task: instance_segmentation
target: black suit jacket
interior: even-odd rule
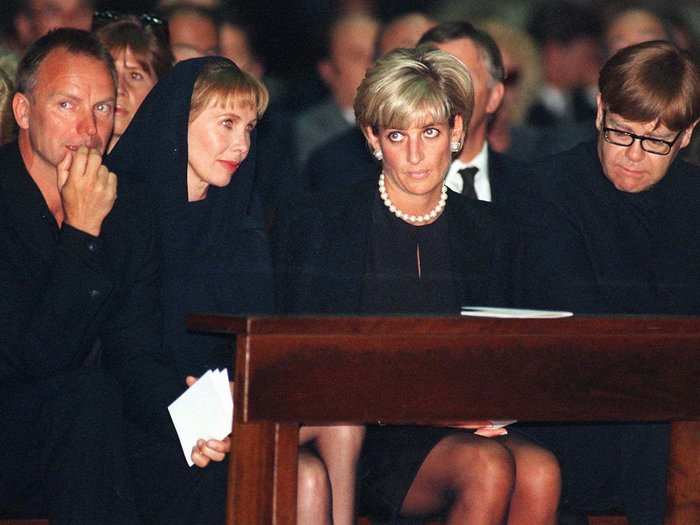
[[[520,162],[507,155],[496,152],[489,147],[489,181],[491,188],[491,192],[492,202],[500,207],[511,201],[521,183],[522,176],[526,171],[526,166]]]
[[[526,121],[528,125],[539,127],[546,127],[564,125],[568,125],[580,122],[589,122],[595,118],[596,108],[591,103],[582,89],[578,88],[571,91],[571,106],[569,109],[569,114],[563,117],[554,113],[541,102],[535,102],[530,108],[526,117]]]
[[[510,157],[524,163],[530,163],[568,150],[583,142],[595,140],[598,134],[593,120],[590,121],[567,125],[560,125],[544,127],[539,127],[524,125],[516,126],[511,129],[511,144],[506,153]]]
[[[146,428],[159,421],[163,429],[171,425],[165,408],[183,389],[182,382],[169,369],[169,356],[163,353],[159,337],[160,313],[158,298],[158,264],[155,249],[155,231],[143,188],[120,181],[118,198],[113,209],[104,221],[101,236],[97,238],[65,225],[59,230],[38,188],[25,168],[16,142],[0,148],[0,344],[0,381],[30,382],[52,377],[59,373],[79,368],[97,341],[101,344],[102,363],[120,382],[127,396],[126,408],[129,415]]]
[[[366,181],[341,192],[308,195],[285,212],[275,233],[275,256],[278,281],[278,305],[284,313],[357,313],[361,311],[363,279],[365,273],[373,204],[377,192],[376,181]],[[448,219],[450,259],[460,304],[503,305],[508,302],[510,274],[510,238],[508,227],[496,214],[490,204],[467,199],[450,191],[446,211]]]
[[[380,165],[371,154],[365,138],[359,128],[354,127],[332,139],[314,151],[307,162],[303,174],[305,188],[313,192],[321,191],[330,192],[355,184],[368,179],[376,179],[380,170]]]

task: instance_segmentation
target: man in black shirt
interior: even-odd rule
[[[524,233],[520,252],[521,271],[518,281],[522,306],[571,310],[577,313],[700,314],[700,171],[678,158],[679,151],[687,145],[700,115],[700,67],[686,54],[667,42],[656,41],[625,48],[612,57],[601,71],[596,124],[599,139],[537,163],[520,192],[524,197],[517,208]],[[610,506],[624,509],[631,524],[659,524],[663,522],[668,438],[666,425],[653,424],[601,425],[556,426],[538,429],[536,435],[558,453],[562,466],[565,498],[571,506],[583,510],[609,510]]]
[[[109,56],[89,33],[72,29],[58,29],[39,39],[25,55],[18,69],[18,91],[13,100],[13,111],[19,126],[19,141],[0,148],[0,397],[2,468],[0,472],[0,514],[26,517],[48,515],[53,523],[134,523],[138,521],[122,443],[123,413],[136,423],[164,428],[169,424],[166,407],[185,387],[167,368],[165,359],[160,353],[157,266],[153,248],[155,240],[142,190],[120,185],[118,201],[116,177],[101,164],[101,156],[112,132],[116,95],[114,66]],[[122,398],[145,400],[122,409]],[[100,356],[101,363],[85,364],[91,354]]]

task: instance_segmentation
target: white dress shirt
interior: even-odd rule
[[[561,120],[572,120],[573,110],[572,103],[570,94],[556,87],[548,85],[544,85],[541,89],[538,95],[539,102],[548,110],[555,115]]]
[[[492,200],[488,169],[488,147],[485,141],[481,150],[470,162],[466,163],[459,159],[455,159],[450,166],[445,182],[450,189],[458,193],[462,193],[463,185],[463,179],[459,172],[461,169],[472,166],[478,168],[477,172],[474,179],[474,188],[478,199],[489,202]]]
[[[355,112],[353,107],[348,107],[350,108],[341,108],[341,112],[343,116],[344,119],[352,126],[356,125],[356,121]]]

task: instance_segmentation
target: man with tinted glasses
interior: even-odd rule
[[[700,68],[688,55],[667,42],[653,41],[625,48],[612,57],[600,72],[596,126],[599,134],[596,142],[583,145],[535,164],[517,208],[523,230],[520,257],[522,271],[518,278],[521,305],[589,313],[699,314],[700,306],[700,169],[678,159],[678,152],[687,145],[700,115]],[[558,453],[562,465],[565,503],[581,510],[623,509],[632,524],[659,524],[663,522],[668,432],[666,424],[631,424],[627,425],[583,425],[537,428],[536,435]]]

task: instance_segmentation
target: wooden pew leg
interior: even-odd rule
[[[673,422],[671,426],[671,446],[668,469],[667,494],[667,508],[665,525],[683,525],[700,523],[700,421],[686,422]]]
[[[235,423],[234,425],[232,449],[229,471],[227,506],[227,525],[294,525],[296,521],[296,505],[298,442],[298,424],[254,423]]]

